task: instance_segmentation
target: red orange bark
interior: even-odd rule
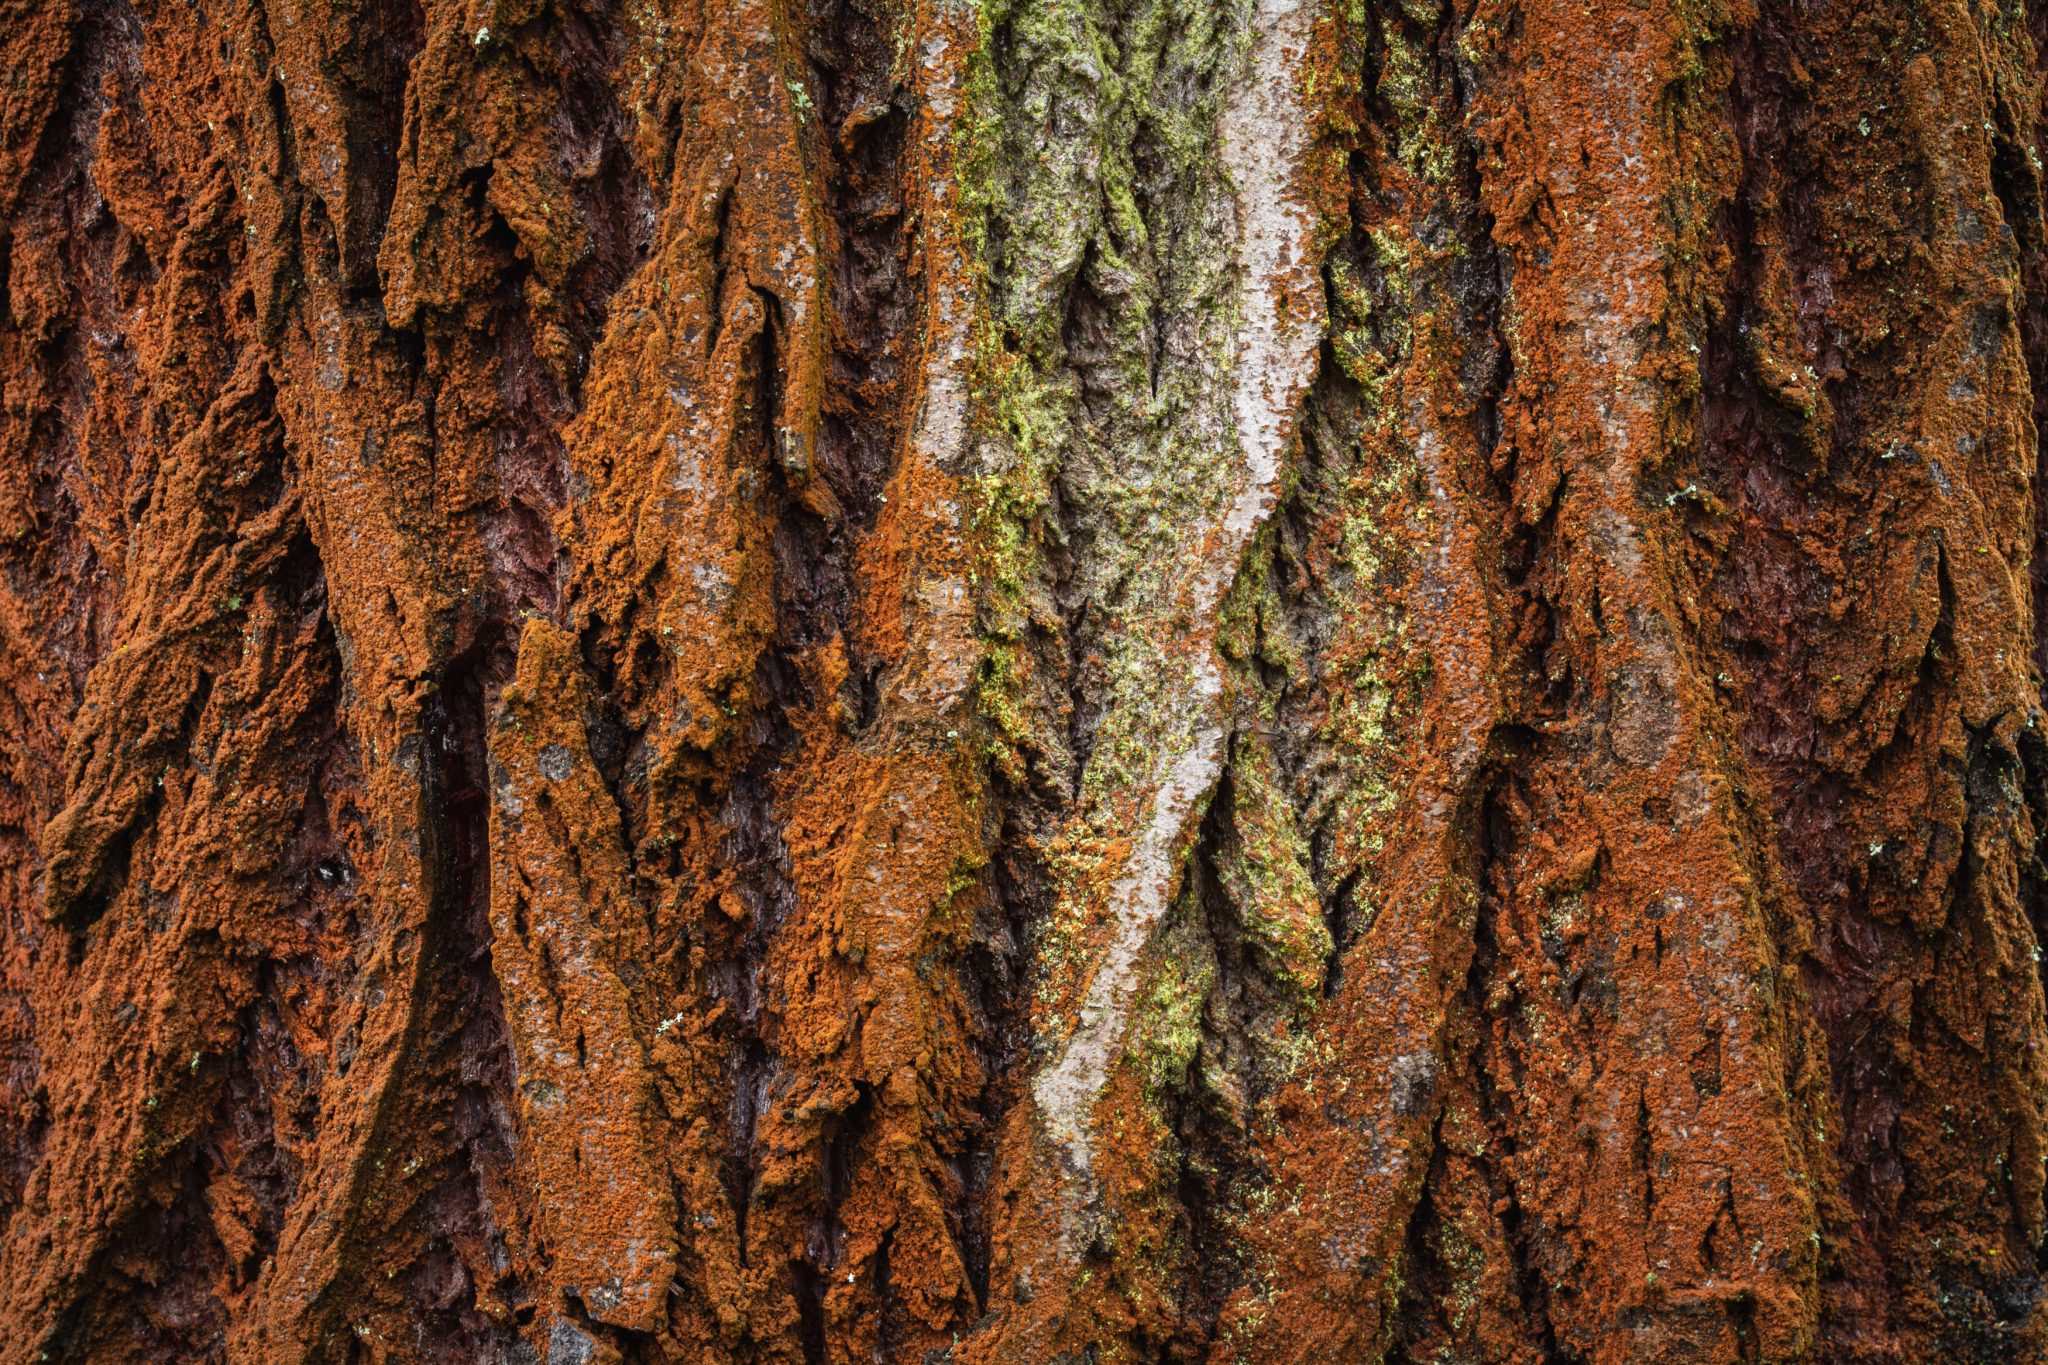
[[[1995,1361],[2048,1359],[2044,1020],[2042,417],[2048,342],[2038,21],[2017,4],[1319,4],[1306,0],[253,3],[5,0],[0,179],[0,1361]]]

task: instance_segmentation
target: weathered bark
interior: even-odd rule
[[[2047,1360],[2047,785],[2047,281],[2037,17],[2012,4],[1477,0],[736,0],[725,6],[556,0],[0,0],[0,887],[0,1361],[1902,1362]]]

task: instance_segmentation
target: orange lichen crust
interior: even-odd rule
[[[2048,1360],[2048,1051],[2042,416],[2047,406],[2048,254],[2039,145],[2043,20],[2018,6],[1198,0],[370,0],[0,1],[0,883],[0,1362],[979,1362],[1993,1362]]]

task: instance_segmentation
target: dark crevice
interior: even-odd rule
[[[1247,935],[1241,910],[1224,887],[1218,864],[1239,841],[1233,822],[1234,797],[1226,774],[1199,828],[1180,898],[1165,927],[1176,957],[1194,966],[1206,957],[1215,974],[1202,1005],[1200,1045],[1183,1078],[1162,1096],[1178,1159],[1175,1194],[1181,1239],[1187,1250],[1177,1310],[1184,1339],[1162,1343],[1159,1360],[1198,1360],[1217,1339],[1223,1309],[1248,1276],[1239,1233],[1252,1195],[1267,1183],[1266,1173],[1245,1162],[1254,1112],[1282,1083],[1285,1064],[1257,1040],[1276,1037],[1276,1021],[1292,1012],[1283,988]]]
[[[1322,994],[1326,1000],[1335,997],[1343,986],[1343,962],[1363,930],[1356,892],[1362,872],[1353,869],[1344,875],[1323,905],[1324,924],[1330,940],[1330,947],[1324,964]]]
[[[454,1097],[452,1114],[418,1126],[439,1139],[416,1149],[409,1165],[385,1176],[406,1182],[423,1237],[408,1265],[358,1272],[389,1281],[394,1269],[409,1317],[430,1339],[487,1353],[507,1330],[480,1315],[471,1280],[502,1261],[500,1229],[486,1188],[506,1189],[515,1143],[512,1113],[515,1072],[509,1030],[491,959],[486,713],[513,670],[512,644],[495,621],[478,623],[475,643],[444,664],[421,712],[420,774],[429,817],[422,831],[421,857],[431,893],[421,964],[421,989],[428,994],[419,1039],[426,1046],[402,1083],[408,1108]],[[508,1306],[524,1297],[516,1280],[501,1276],[482,1286],[484,1297]]]
[[[1430,1349],[1429,1343],[1444,1336],[1438,1320],[1447,1315],[1447,1306],[1458,1288],[1455,1269],[1445,1264],[1440,1248],[1445,1234],[1444,1221],[1437,1208],[1435,1192],[1449,1181],[1439,1127],[1433,1124],[1426,1146],[1431,1154],[1421,1188],[1409,1212],[1399,1254],[1401,1259],[1400,1290],[1396,1302],[1387,1307],[1394,1320],[1393,1341],[1386,1357],[1386,1365],[1409,1365],[1427,1360],[1440,1353]]]
[[[1021,1099],[1030,1037],[1028,1022],[1028,925],[1040,921],[1052,903],[1040,864],[1026,852],[1012,809],[990,842],[997,851],[986,878],[987,893],[977,898],[973,936],[961,968],[974,1049],[983,1078],[963,1152],[958,1239],[978,1312],[990,1307],[994,1181],[1002,1120]]]
[[[806,1365],[823,1365],[826,1360],[826,1344],[823,1279],[818,1268],[807,1259],[797,1257],[788,1263],[793,1295],[798,1307],[798,1341]]]
[[[397,186],[409,67],[424,45],[425,19],[419,0],[376,0],[360,21],[377,36],[374,41],[353,45],[333,73],[345,111],[344,120],[348,149],[344,156],[349,178],[342,203],[343,221],[338,225],[340,278],[345,292],[360,298],[374,298],[380,291],[378,253]]]
[[[1514,1046],[1501,1047],[1488,1039],[1497,1020],[1515,1014],[1522,986],[1518,969],[1503,950],[1498,924],[1506,913],[1518,830],[1506,797],[1511,777],[1498,778],[1482,804],[1477,826],[1481,833],[1479,906],[1474,928],[1474,948],[1460,1003],[1479,1031],[1482,1040],[1473,1070],[1479,1120],[1487,1132],[1486,1161],[1498,1197],[1495,1203],[1502,1240],[1513,1258],[1512,1273],[1522,1312],[1544,1361],[1561,1364],[1574,1358],[1561,1351],[1549,1311],[1551,1287],[1546,1268],[1562,1282],[1568,1278],[1549,1237],[1549,1250],[1539,1250],[1538,1239],[1544,1230],[1532,1224],[1524,1210],[1516,1181],[1506,1174],[1520,1168],[1514,1095],[1524,1093],[1524,1065]],[[1503,774],[1514,771],[1514,758],[1502,761]]]

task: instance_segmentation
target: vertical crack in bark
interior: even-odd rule
[[[487,627],[472,648],[447,663],[421,714],[423,802],[431,817],[422,868],[434,890],[419,950],[427,962],[430,999],[415,1046],[431,1060],[407,1079],[413,1093],[451,1093],[459,1098],[453,1113],[430,1127],[444,1150],[416,1150],[399,1166],[401,1179],[434,1162],[427,1182],[411,1194],[425,1243],[405,1282],[406,1315],[434,1339],[480,1352],[507,1349],[513,1335],[485,1314],[530,1311],[529,1289],[505,1261],[505,1235],[493,1197],[506,1194],[518,1141],[510,1108],[514,1066],[500,991],[492,973],[492,867],[486,712],[505,680],[512,661],[502,638]]]

